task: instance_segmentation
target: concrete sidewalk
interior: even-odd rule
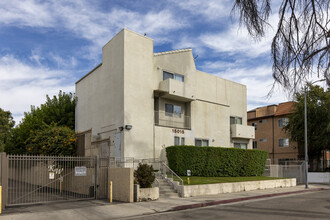
[[[147,215],[161,212],[186,209],[221,204],[226,203],[230,203],[248,200],[253,200],[270,197],[279,196],[283,196],[295,194],[312,192],[323,189],[330,190],[330,185],[311,184],[309,189],[305,189],[303,185],[287,188],[280,188],[242,192],[235,193],[214,195],[185,198],[161,198],[157,201],[133,203],[121,203],[117,202],[110,204],[106,201],[95,200],[65,203],[56,203],[44,205],[29,206],[12,208],[8,208],[1,216],[1,220],[14,219],[65,219],[115,219],[121,218],[123,219],[136,216]]]

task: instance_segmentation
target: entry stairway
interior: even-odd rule
[[[167,181],[167,180],[160,177],[158,177],[156,178],[159,184],[159,198],[179,198],[179,196],[177,192],[173,189],[172,189],[170,185]]]

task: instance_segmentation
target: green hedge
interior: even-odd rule
[[[186,176],[187,170],[191,170],[191,175],[194,176],[217,177],[257,176],[261,176],[264,172],[266,160],[268,156],[268,152],[259,150],[248,150],[232,148],[210,147],[184,146],[171,146],[166,148],[166,154],[170,168],[176,173],[181,176]]]

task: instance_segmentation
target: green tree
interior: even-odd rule
[[[52,100],[47,94],[45,104],[42,104],[40,108],[42,120],[47,124],[51,124],[52,122],[56,122],[56,124],[60,126],[62,125],[67,126],[72,129],[76,128],[75,127],[75,107],[76,99],[72,93],[67,93],[60,91],[59,92],[58,96],[53,96]]]
[[[25,142],[27,154],[40,155],[55,155],[62,156],[71,155],[75,155],[75,143],[76,139],[74,130],[70,129],[69,127],[63,126],[58,126],[54,123],[49,124],[51,125],[44,124],[40,129],[35,131],[31,130],[29,138]]]
[[[320,86],[308,84],[307,87],[306,99],[307,101],[307,120],[308,151],[309,161],[317,160],[319,162],[323,150],[330,150],[330,128],[329,130],[330,122],[330,90],[325,90]],[[298,142],[299,150],[300,154],[304,159],[304,142],[305,138],[304,121],[304,93],[300,92],[295,95],[297,102],[295,105],[295,112],[289,116],[289,122],[285,129],[291,134],[291,139]]]
[[[19,125],[13,129],[5,147],[5,151],[9,154],[30,154],[27,145],[31,143],[32,140],[36,139],[35,134],[43,134],[43,130],[48,130],[51,128],[47,127],[55,123],[57,127],[65,127],[65,129],[70,129],[74,133],[75,117],[75,107],[76,99],[72,93],[67,93],[60,91],[59,92],[58,96],[54,96],[51,99],[47,94],[46,98],[46,102],[39,107],[31,106],[31,112],[24,112],[24,117]],[[45,152],[35,151],[39,154],[43,154],[45,155],[51,152],[60,152],[58,151],[50,151],[44,148]],[[64,148],[62,142],[57,142],[59,143],[58,148]],[[52,134],[51,132],[48,134]],[[71,153],[68,155],[72,155]]]
[[[1,108],[0,109],[0,152],[3,152],[6,143],[11,131],[13,128],[15,124],[15,121],[14,121],[10,111],[6,111]]]
[[[285,88],[294,93],[295,90],[300,88],[306,78],[312,76],[324,79],[329,87],[330,85],[330,76],[329,72],[330,62],[330,29],[329,31],[330,4],[330,0],[282,0],[278,10],[279,19],[275,35],[272,42],[271,49],[271,54],[273,62],[273,76],[274,80]],[[269,23],[267,22],[272,9],[271,0],[236,0],[233,10],[239,13],[241,24],[245,25],[250,35],[257,39],[257,40],[265,36],[265,31]]]

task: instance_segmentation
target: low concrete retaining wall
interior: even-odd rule
[[[330,173],[328,172],[308,172],[308,182],[313,183],[330,183]]]
[[[279,188],[284,187],[289,187],[296,186],[296,178],[290,179],[269,180],[259,181],[253,181],[243,182],[227,183],[211,184],[193,185],[177,186],[176,189],[181,197],[190,197],[202,195],[212,195],[216,194],[229,193],[245,191],[249,191],[261,189]]]
[[[139,194],[138,201],[150,201],[159,199],[159,187],[155,187],[151,188],[140,188],[139,190]]]

